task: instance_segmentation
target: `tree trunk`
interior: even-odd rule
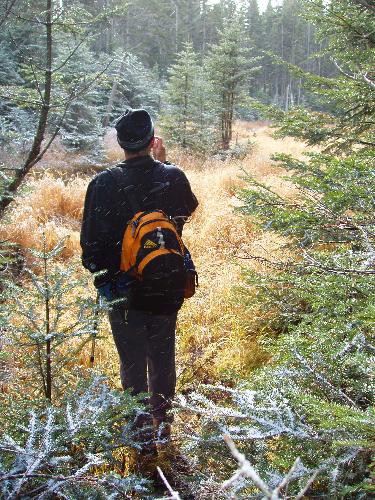
[[[41,158],[45,151],[41,152],[41,148],[45,135],[51,100],[52,80],[52,0],[46,0],[45,24],[46,28],[46,62],[44,82],[44,90],[41,110],[40,111],[38,125],[30,152],[26,160],[21,168],[16,170],[14,179],[7,187],[7,191],[0,201],[0,218],[7,206],[11,203],[18,188],[30,170]]]
[[[179,10],[178,5],[176,0],[171,0],[173,5],[174,5],[175,11],[175,52],[178,53],[178,49],[179,29]]]
[[[110,118],[115,101],[117,94],[119,81],[117,76],[115,76],[112,86],[111,91],[106,108],[106,110],[105,115],[103,121],[103,127],[108,127],[110,120]],[[124,68],[125,62],[125,58],[123,58],[120,65],[119,72],[120,76]]]
[[[207,18],[207,0],[203,0],[202,3],[202,43],[201,47],[202,55],[205,55],[206,47],[206,40],[207,32],[206,34],[207,28],[206,29]]]
[[[44,264],[44,282],[45,304],[45,322],[46,344],[46,376],[45,395],[47,399],[52,400],[52,367],[51,350],[50,327],[50,298],[48,278],[48,274],[47,265],[48,261],[47,250],[45,235],[44,236],[44,246],[43,250],[44,258],[43,256]]]
[[[223,108],[222,115],[221,126],[222,124],[222,149],[225,150],[229,149],[232,136],[232,129],[234,108],[235,94],[234,88],[232,88],[225,92],[222,97]]]
[[[285,112],[287,112],[289,108],[289,92],[290,88],[289,83],[286,88],[285,97],[284,108]]]

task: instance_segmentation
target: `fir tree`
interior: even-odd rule
[[[198,150],[204,150],[213,146],[214,142],[214,126],[215,122],[210,111],[211,98],[209,83],[205,81],[203,72],[199,66],[197,58],[191,43],[187,43],[183,51],[179,53],[176,62],[169,71],[170,76],[164,96],[167,106],[166,112],[161,117],[162,126],[168,138],[173,142],[182,146]]]
[[[368,498],[374,491],[371,476],[374,418],[373,404],[375,391],[373,374],[374,338],[374,314],[373,297],[375,290],[374,192],[375,188],[374,151],[370,141],[374,126],[369,116],[373,111],[375,99],[372,74],[374,18],[372,6],[352,0],[341,0],[337,2],[304,2],[306,19],[314,23],[320,36],[326,38],[326,51],[337,62],[341,76],[330,79],[312,75],[293,65],[287,65],[318,98],[331,100],[335,105],[335,114],[322,114],[299,108],[286,113],[273,109],[273,114],[282,135],[292,135],[324,148],[324,152],[309,152],[303,160],[282,154],[274,156],[296,188],[293,200],[287,199],[249,176],[245,176],[250,186],[241,193],[243,210],[261,230],[272,231],[288,242],[289,259],[279,260],[244,253],[244,258],[260,261],[273,272],[268,273],[246,272],[246,287],[241,298],[251,314],[259,315],[259,330],[265,332],[261,340],[270,357],[270,363],[232,388],[209,387],[180,401],[184,409],[199,414],[203,432],[189,445],[204,466],[214,460],[218,484],[228,476],[228,469],[223,460],[222,433],[230,434],[266,483],[276,487],[298,456],[302,461],[287,489],[277,489],[280,497],[299,495],[301,486],[308,481],[307,495],[316,496]],[[264,491],[260,485],[237,474],[234,486],[235,494],[246,498]],[[248,296],[249,287],[256,290],[255,299]]]
[[[158,68],[149,69],[145,67],[137,56],[129,53],[124,54],[119,51],[114,56],[114,61],[111,67],[106,73],[111,85],[110,90],[105,86],[106,95],[102,90],[102,97],[104,93],[105,108],[103,121],[103,125],[106,127],[117,117],[124,112],[125,107],[140,108],[145,108],[153,117],[158,114],[160,106],[160,83],[158,73]]]
[[[56,247],[48,252],[46,238],[44,236],[41,250],[29,250],[35,258],[33,268],[25,268],[23,285],[17,285],[10,279],[6,284],[7,303],[2,308],[2,317],[10,317],[7,335],[12,351],[12,355],[22,362],[23,368],[28,374],[26,378],[29,393],[52,400],[54,395],[59,399],[63,393],[69,376],[69,367],[75,358],[96,334],[97,322],[95,311],[96,306],[89,297],[81,294],[85,284],[74,277],[74,269],[66,270],[59,266],[56,259],[63,249],[64,241],[60,242]]]
[[[149,482],[139,477],[132,476],[127,469],[131,450],[140,446],[134,423],[138,415],[145,411],[144,404],[127,392],[113,390],[105,378],[85,368],[93,351],[85,347],[97,337],[98,307],[86,294],[87,284],[76,279],[74,269],[66,270],[58,259],[63,247],[63,241],[48,252],[45,239],[41,251],[31,250],[34,257],[33,269],[24,269],[22,284],[15,284],[13,279],[3,280],[3,296],[8,300],[2,304],[0,320],[4,326],[0,340],[9,375],[4,382],[6,390],[0,393],[0,398],[3,410],[0,415],[2,434],[0,441],[0,495],[5,498],[50,498],[55,495],[69,497],[122,498],[132,492],[147,493]],[[86,355],[87,362],[78,367],[76,359]]]
[[[7,422],[2,417],[3,434],[0,440],[0,493],[3,498],[51,498],[55,497],[72,498],[127,498],[135,493],[139,495],[147,495],[151,482],[126,472],[123,468],[128,446],[135,446],[132,431],[132,423],[135,413],[143,411],[136,399],[129,394],[109,389],[106,379],[97,376],[88,380],[82,379],[76,388],[68,390],[59,405],[48,405],[37,408],[23,405],[7,408],[9,413]]]
[[[86,89],[77,94],[68,107],[60,127],[59,134],[64,145],[69,149],[95,153],[100,149],[100,140],[102,135],[101,120],[101,88],[104,84],[105,74],[98,76],[106,66],[106,63],[92,53],[87,44],[83,44],[75,51],[75,57],[69,57],[74,38],[64,33],[64,36],[56,35],[56,66],[58,67],[67,59],[60,72],[56,70],[55,97],[57,102],[62,103],[72,95],[76,93],[77,89]],[[49,127],[58,126],[60,115],[52,110]],[[95,85],[88,83],[95,81]]]
[[[249,56],[250,50],[247,43],[246,32],[245,18],[242,12],[231,11],[228,5],[229,13],[227,19],[225,19],[222,31],[219,35],[218,43],[211,46],[211,50],[206,62],[208,77],[212,83],[216,107],[216,111],[219,117],[221,133],[221,141],[222,149],[228,149],[232,138],[232,126],[234,118],[235,107],[239,105],[243,96],[243,91],[250,79],[252,74],[259,69],[253,66],[258,60],[258,58]]]
[[[262,32],[262,28],[261,17],[259,11],[258,0],[249,0],[247,10],[246,16],[247,20],[247,26],[250,40],[254,43],[254,46],[259,48],[261,44],[262,38],[264,35]]]

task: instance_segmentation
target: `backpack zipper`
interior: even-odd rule
[[[133,232],[134,239],[136,239],[141,229],[148,224],[158,222],[169,222],[173,227],[173,222],[165,219],[153,219],[149,221],[147,221],[145,222],[138,226],[137,225],[136,231],[137,231],[135,235]]]

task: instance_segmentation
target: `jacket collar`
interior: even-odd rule
[[[153,166],[155,162],[154,161],[152,157],[148,155],[144,156],[142,156],[133,158],[128,160],[124,160],[124,161],[120,163],[120,166],[127,168],[133,168],[140,167],[145,168]]]

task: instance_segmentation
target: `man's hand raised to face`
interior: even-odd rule
[[[163,140],[161,137],[155,136],[152,148],[152,152],[154,159],[159,161],[163,163],[166,161],[166,151]]]

